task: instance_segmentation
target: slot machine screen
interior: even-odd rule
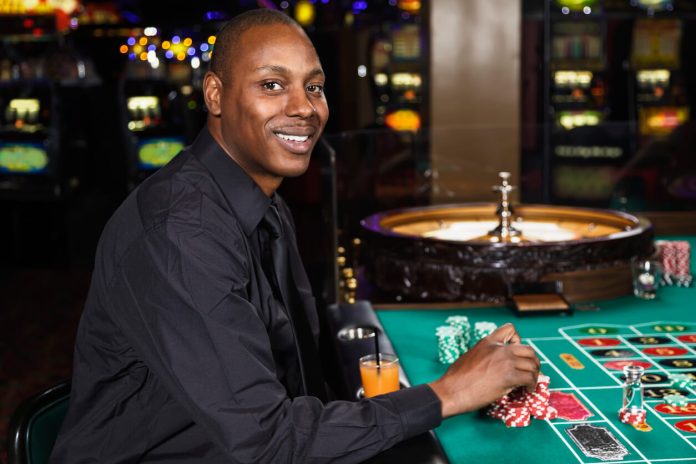
[[[49,163],[49,159],[47,151],[43,145],[38,143],[18,142],[0,143],[0,173],[5,174],[40,174],[46,172]]]
[[[134,132],[140,131],[157,126],[162,122],[162,114],[158,96],[134,96],[127,99],[127,104],[129,115],[128,129]]]
[[[639,108],[639,126],[641,134],[647,136],[664,136],[668,135],[678,126],[686,122],[689,118],[689,109],[684,107],[650,106]]]
[[[154,138],[141,140],[138,147],[138,167],[143,170],[156,170],[168,163],[172,159],[184,148],[185,143],[183,138],[173,137],[166,137],[164,138]]]
[[[680,49],[682,30],[682,22],[677,19],[658,19],[644,20],[638,19],[634,25],[631,55],[631,64],[634,69],[659,68],[676,69],[680,68]]]
[[[14,98],[10,99],[5,109],[4,122],[3,126],[7,129],[20,132],[31,133],[37,132],[44,127],[42,119],[40,100],[33,98]]]
[[[603,69],[603,59],[602,34],[600,24],[592,21],[557,21],[552,26],[552,59],[555,65],[561,68],[568,66],[576,67],[583,64],[586,69]]]
[[[673,8],[673,0],[636,0],[636,5],[643,9],[655,11],[672,10]]]
[[[392,42],[393,40],[392,58],[396,61],[417,61],[421,56],[421,52],[420,29],[418,25],[413,24],[409,24],[397,27],[392,30]]]

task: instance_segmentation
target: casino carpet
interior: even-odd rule
[[[73,343],[79,319],[87,292],[89,281],[89,272],[85,270],[61,269],[19,270],[0,270],[0,462],[6,463],[6,433],[11,414],[22,401],[36,393],[69,377],[71,372]]]

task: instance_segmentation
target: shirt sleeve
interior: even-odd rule
[[[436,427],[441,422],[440,401],[428,386],[423,385],[359,402],[336,401],[324,404],[315,397],[289,398],[283,385],[278,381],[268,333],[257,308],[249,302],[250,265],[241,232],[218,224],[219,230],[168,221],[149,233],[130,248],[110,286],[107,304],[134,349],[175,400],[189,412],[193,421],[205,428],[214,442],[236,463],[337,462],[343,463],[360,462],[404,439]]]

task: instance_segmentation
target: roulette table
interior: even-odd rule
[[[620,462],[633,463],[696,462],[696,390],[693,386],[677,387],[670,382],[669,374],[684,374],[696,381],[696,289],[692,287],[664,287],[659,289],[657,298],[649,301],[627,296],[582,304],[570,315],[560,313],[520,317],[506,307],[481,305],[451,306],[438,309],[422,304],[406,304],[366,310],[346,312],[342,323],[344,327],[373,323],[383,330],[384,343],[400,357],[404,383],[419,384],[430,382],[443,374],[448,366],[439,362],[435,331],[450,315],[466,315],[471,322],[490,321],[499,325],[512,321],[525,342],[535,348],[542,363],[542,372],[549,377],[552,398],[566,409],[554,420],[532,420],[530,426],[519,428],[506,427],[502,421],[475,412],[447,419],[434,431],[440,449],[407,462],[485,462],[508,463],[556,462],[571,463]],[[645,370],[642,380],[648,425],[634,426],[620,422],[618,412],[622,405],[623,367],[630,364],[643,366]],[[587,443],[575,441],[571,435],[579,424],[587,431],[599,431],[600,441],[609,435],[614,446],[624,451],[609,459],[588,450]],[[687,406],[669,406],[663,397],[674,392],[687,397]],[[679,237],[690,242],[692,249],[696,243],[693,237]],[[369,343],[360,348],[369,351]]]

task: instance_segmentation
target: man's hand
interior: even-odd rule
[[[429,384],[441,401],[443,418],[481,408],[522,385],[533,391],[535,387],[540,365],[539,360],[531,347],[521,344],[521,340],[512,324],[505,324],[477,344],[454,363],[441,378]]]

